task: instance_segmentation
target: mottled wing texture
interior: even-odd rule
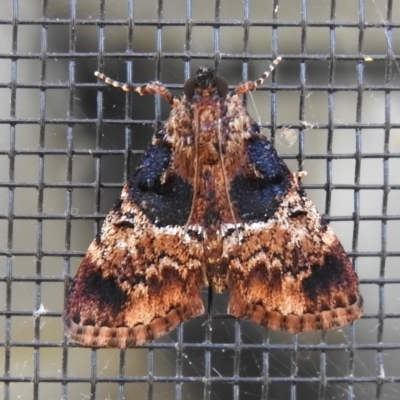
[[[358,288],[358,280],[351,263],[338,239],[301,188],[298,181],[298,174],[290,172],[272,147],[270,142],[260,135],[255,134],[245,144],[243,151],[247,156],[249,163],[255,166],[256,174],[252,177],[237,176],[232,182],[241,181],[237,185],[231,186],[231,198],[238,217],[242,222],[238,228],[240,236],[240,244],[235,246],[234,236],[226,239],[226,247],[230,249],[230,258],[228,280],[231,290],[228,312],[238,318],[249,319],[272,330],[284,330],[294,333],[330,329],[344,325],[360,317],[362,313],[362,300]]]
[[[360,317],[362,313],[362,302],[354,269],[337,238],[301,188],[298,174],[291,172],[249,115],[239,95],[256,88],[262,80],[241,84],[230,94],[226,81],[215,76],[211,68],[199,68],[196,77],[185,82],[183,97],[174,97],[158,82],[134,89],[142,94],[158,93],[172,104],[171,113],[162,130],[155,135],[151,145],[108,216],[99,235],[92,243],[72,283],[64,314],[67,330],[71,338],[85,345],[123,347],[143,344],[156,338],[176,327],[179,323],[203,313],[204,309],[200,294],[201,287],[207,285],[219,293],[230,287],[229,313],[239,318],[249,319],[272,330],[284,330],[294,333],[328,329],[344,325]],[[126,91],[130,88],[98,74],[105,81]]]
[[[124,347],[142,344],[155,339],[173,329],[180,323],[205,312],[200,291],[206,282],[198,255],[200,244],[185,231],[185,223],[188,217],[192,196],[192,188],[171,170],[171,149],[165,142],[155,139],[130,180],[123,190],[120,198],[107,216],[100,233],[92,242],[72,283],[64,314],[67,331],[71,339],[88,346],[101,347]]]

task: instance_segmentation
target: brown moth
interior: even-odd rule
[[[183,96],[174,96],[159,81],[138,87],[113,81],[99,72],[95,75],[110,85],[141,94],[158,94],[171,104],[171,114],[161,130],[153,137],[152,142],[104,222],[103,227],[90,246],[71,285],[64,313],[66,328],[70,338],[87,346],[123,348],[142,344],[157,338],[175,328],[178,324],[205,312],[200,289],[206,285],[220,293],[230,288],[229,313],[238,318],[248,319],[272,330],[284,330],[294,333],[331,329],[350,323],[362,315],[362,301],[355,272],[338,239],[306,195],[300,184],[301,173],[291,173],[242,104],[241,95],[257,88],[279,62],[278,57],[258,81],[241,83],[231,92],[225,79],[215,76],[213,69],[205,67],[199,69],[195,77],[186,81]]]

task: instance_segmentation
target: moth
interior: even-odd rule
[[[294,333],[331,329],[350,323],[362,315],[362,299],[353,267],[337,237],[302,189],[300,173],[290,171],[244,106],[241,95],[257,89],[280,62],[277,58],[259,80],[241,83],[231,91],[227,82],[208,67],[199,68],[195,77],[185,81],[182,96],[174,96],[162,83],[154,82],[139,87],[114,81],[101,73],[95,73],[99,79],[115,87],[145,95],[158,94],[172,106],[169,118],[155,136],[89,248],[71,285],[64,312],[66,330],[70,338],[87,346],[124,348],[143,344],[160,337],[184,322],[203,313],[204,307],[201,296],[201,287],[210,286],[218,294],[230,288],[228,312],[237,318],[250,320],[271,330],[282,330]]]

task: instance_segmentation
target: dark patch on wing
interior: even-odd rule
[[[82,294],[85,298],[96,298],[100,309],[110,308],[114,314],[118,314],[121,310],[127,299],[126,293],[121,289],[116,280],[110,277],[105,278],[100,273],[94,272],[88,274],[83,282],[84,284]]]
[[[288,214],[289,218],[290,218],[294,219],[302,216],[306,216],[308,214],[307,210],[298,210],[291,212]]]
[[[116,219],[115,220],[114,225],[120,227],[124,227],[133,229],[135,226],[134,222],[135,214],[130,212],[119,212]]]
[[[244,174],[239,174],[232,180],[230,190],[230,196],[238,212],[238,216],[245,222],[267,221],[275,212],[279,205],[282,197],[286,194],[291,185],[289,178],[291,173],[278,155],[272,145],[267,139],[260,136],[253,136],[247,143],[247,149],[249,160],[261,176]]]
[[[65,317],[70,317],[76,324],[95,325],[94,320],[101,325],[115,326],[121,322],[120,318],[120,314],[128,299],[127,295],[121,288],[116,280],[111,277],[103,277],[99,271],[94,271],[90,262],[86,259],[85,268],[74,280],[71,285],[64,314]]]
[[[120,220],[115,223],[115,225],[122,228],[123,227],[132,229],[136,226],[135,225],[132,221],[133,220]]]
[[[177,174],[170,170],[164,177],[163,174],[167,171],[171,161],[172,152],[170,147],[165,141],[160,141],[154,145],[150,145],[146,153],[138,165],[128,184],[129,188],[129,193],[132,200],[149,219],[153,223],[158,226],[177,225],[185,225],[188,219],[191,207],[193,195],[193,190],[190,184]]]
[[[311,275],[304,279],[302,284],[303,286],[304,292],[313,302],[317,302],[318,300],[327,296],[332,296],[333,298],[332,292],[337,291],[343,293],[347,293],[351,298],[348,304],[351,304],[355,302],[357,298],[355,289],[357,286],[357,280],[354,273],[350,273],[349,268],[352,268],[351,263],[346,259],[347,257],[343,251],[343,256],[335,254],[331,254],[326,256],[324,265],[313,265],[311,268],[312,272]]]

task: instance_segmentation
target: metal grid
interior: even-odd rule
[[[175,0],[170,3],[127,0],[92,0],[83,5],[74,0],[43,0],[39,6],[15,0],[4,6],[0,27],[5,37],[0,54],[2,105],[0,124],[1,201],[0,338],[1,349],[0,397],[7,400],[56,398],[69,399],[279,399],[399,399],[400,389],[398,289],[400,282],[397,266],[400,255],[395,233],[400,226],[400,182],[398,178],[400,151],[399,121],[395,116],[399,78],[397,31],[400,27],[400,11],[393,0],[381,1],[353,0],[345,2],[300,0],[295,2]],[[180,90],[183,82],[199,64],[214,64],[233,84],[240,79],[254,79],[279,54],[286,60],[261,91],[262,126],[269,128],[278,148],[287,132],[296,131],[296,146],[281,146],[280,152],[293,168],[313,167],[311,161],[321,162],[323,181],[306,181],[306,190],[323,195],[320,208],[342,233],[350,225],[349,253],[361,278],[361,288],[366,299],[365,317],[353,326],[334,332],[295,336],[284,333],[271,333],[249,323],[234,320],[225,314],[227,297],[203,293],[213,313],[188,323],[161,340],[140,349],[118,350],[90,350],[68,342],[62,335],[61,312],[69,276],[74,274],[87,246],[150,136],[167,114],[158,99],[139,99],[107,90],[90,76],[96,68],[122,80],[125,74],[136,83],[157,78]],[[325,95],[326,121],[312,120],[307,104],[310,93]],[[335,114],[341,93],[350,99],[352,117],[344,122]],[[382,165],[380,179],[370,182],[363,174],[363,165],[372,159]],[[338,32],[349,29],[357,39],[353,48],[338,52]],[[313,28],[326,29],[325,50],[308,48]],[[384,33],[384,51],[368,51],[369,32],[375,30]],[[237,47],[222,39],[224,28],[240,30],[241,41]],[[162,38],[168,28],[181,37],[180,52]],[[278,97],[284,93],[297,94],[296,121],[288,121],[284,116],[292,111],[290,97]],[[365,193],[378,193],[379,207],[364,209]],[[335,174],[335,161],[351,161],[352,172]],[[136,41],[142,28],[152,30],[153,45]],[[196,46],[207,28],[213,41]],[[381,118],[368,120],[368,110],[382,110]],[[308,146],[311,141],[323,140],[323,151]],[[347,132],[344,144],[336,148],[335,137]],[[251,50],[262,39],[269,51]],[[120,39],[119,28],[123,28],[123,47],[112,38]],[[291,52],[290,43],[299,37],[298,48]],[[254,42],[254,29],[266,36]],[[361,246],[365,231],[372,239]],[[326,79],[314,80],[325,69]],[[355,68],[352,73],[342,65],[348,63]],[[376,108],[364,105],[372,98]],[[292,27],[296,35],[282,33]],[[29,96],[36,92],[36,102]],[[348,199],[352,210],[345,207]]]

